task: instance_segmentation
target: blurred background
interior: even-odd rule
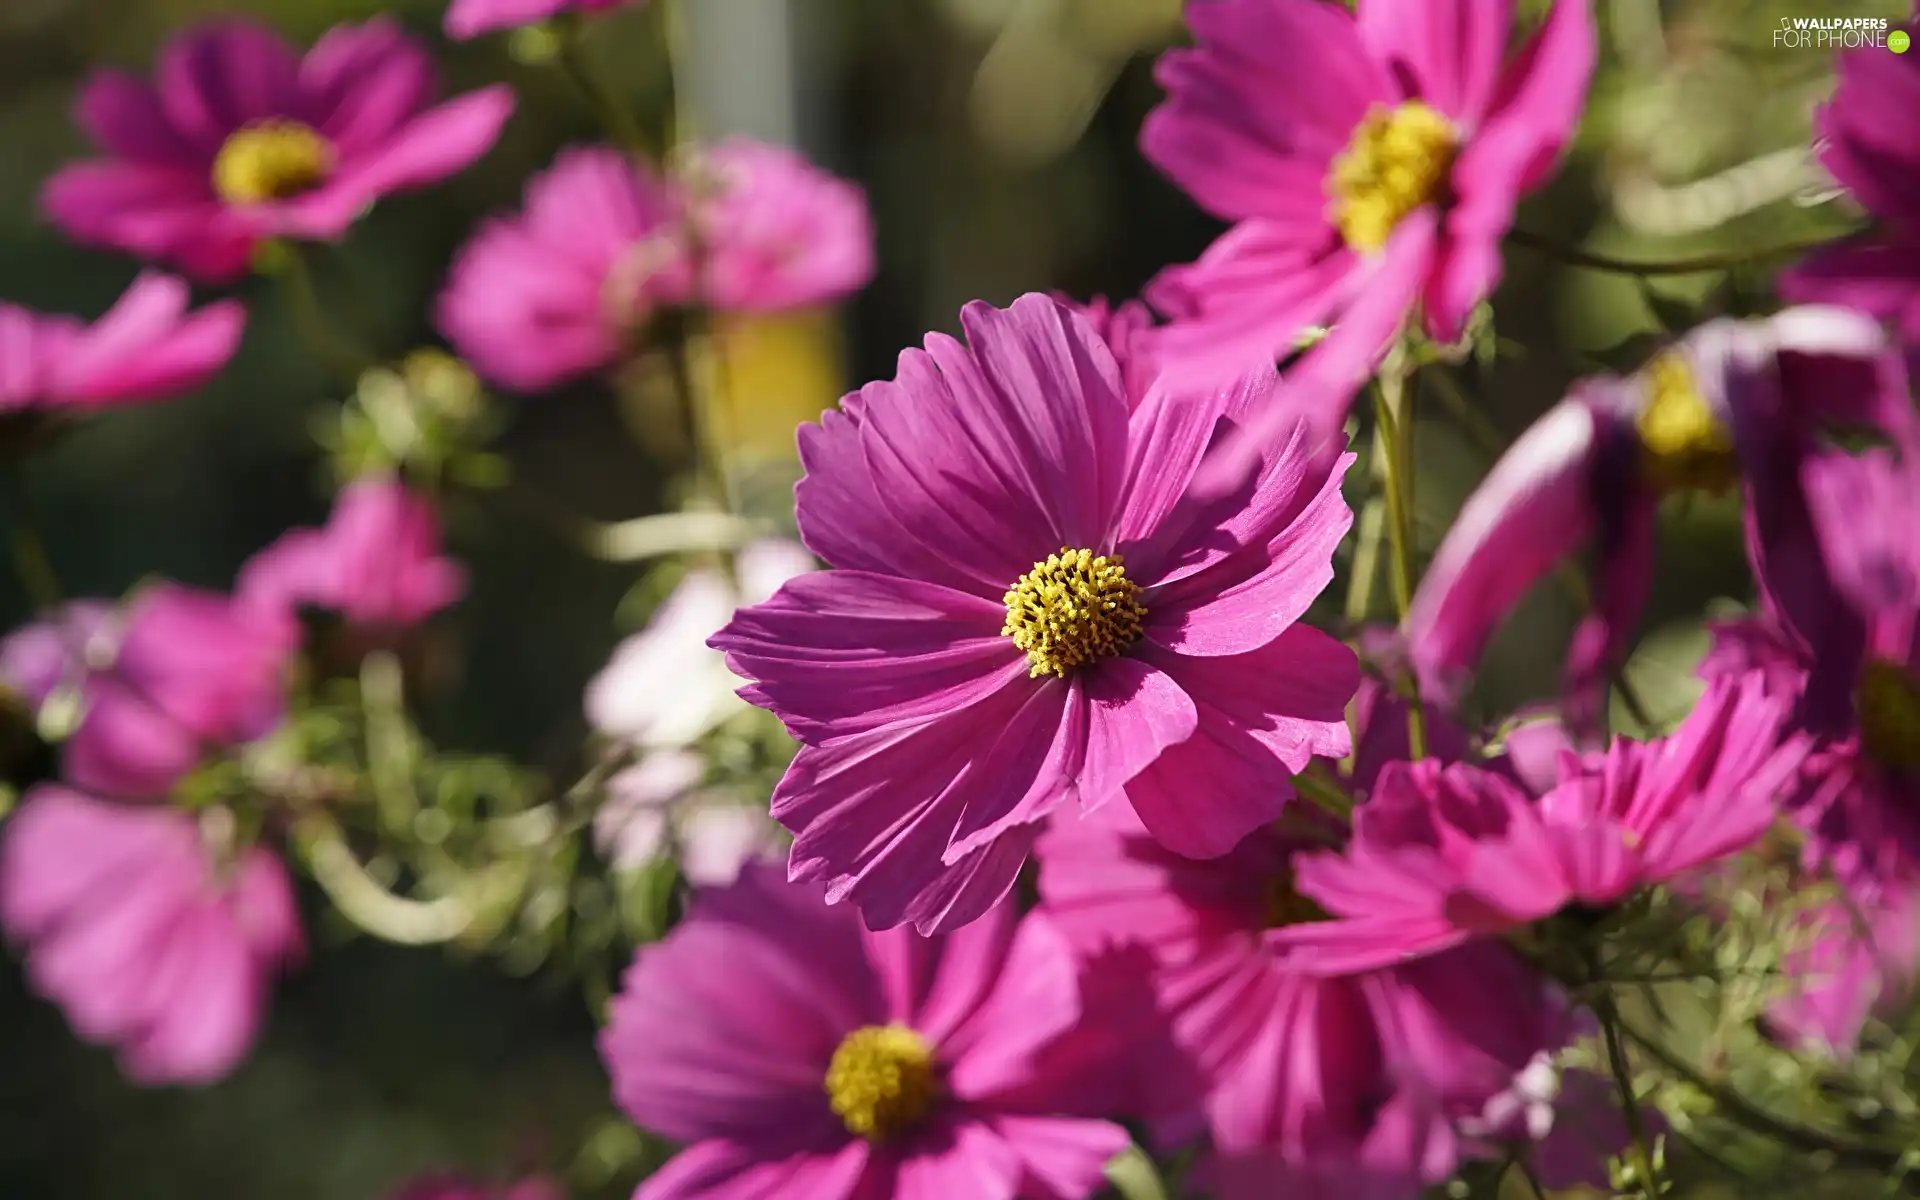
[[[1151,58],[1180,37],[1178,0],[688,0],[681,72],[703,135],[737,132],[791,143],[866,186],[879,235],[879,276],[850,306],[733,330],[735,364],[718,426],[758,508],[787,505],[793,428],[863,381],[892,375],[894,355],[932,329],[956,331],[960,304],[1047,289],[1128,298],[1162,265],[1193,259],[1220,229],[1137,155],[1136,130],[1157,98]],[[229,1082],[202,1092],[132,1089],[0,960],[0,1197],[40,1198],[367,1200],[420,1167],[575,1168],[585,1183],[631,1148],[613,1118],[585,1004],[565,981],[509,977],[494,963],[380,946],[317,924],[312,965],[282,985],[262,1046]],[[449,90],[507,78],[522,101],[503,141],[481,164],[437,190],[387,201],[319,264],[322,301],[394,357],[436,341],[426,317],[449,257],[480,217],[517,204],[522,181],[564,145],[597,138],[591,113],[553,69],[518,61],[511,37],[444,44],[437,0],[6,0],[0,7],[0,300],[95,317],[135,275],[133,261],[66,246],[37,215],[36,191],[53,168],[87,151],[68,115],[77,82],[96,64],[145,72],[166,34],[212,13],[247,13],[306,43],[333,23],[390,11],[437,47]],[[1831,83],[1827,54],[1773,49],[1769,31],[1810,6],[1736,0],[1600,0],[1606,57],[1574,160],[1521,217],[1528,230],[1604,253],[1652,259],[1763,248],[1850,226],[1806,152],[1809,114]],[[612,522],[670,506],[688,447],[677,429],[615,386],[591,385],[531,398],[503,397],[497,442],[510,483],[450,498],[451,547],[474,571],[470,597],[445,620],[463,665],[423,702],[425,730],[445,748],[505,753],[559,777],[575,766],[585,728],[580,689],[646,607],[627,602],[636,570],[586,557],[556,533],[558,513]],[[290,525],[320,523],[329,498],[325,459],[310,433],[316,408],[352,390],[305,350],[267,280],[239,287],[253,315],[241,357],[201,395],[86,422],[23,468],[68,593],[113,596],[151,574],[226,588],[238,563]],[[1495,307],[1500,357],[1458,370],[1459,396],[1427,396],[1418,427],[1420,536],[1429,549],[1493,455],[1582,373],[1638,360],[1644,337],[1707,312],[1764,308],[1766,268],[1657,282],[1576,271],[1516,248]],[[1670,512],[1657,598],[1634,674],[1652,706],[1682,707],[1700,632],[1674,618],[1748,593],[1732,500]],[[1510,624],[1489,660],[1483,693],[1495,705],[1548,694],[1576,608],[1549,587]],[[635,106],[659,103],[671,78],[647,14],[627,11],[593,25],[590,54]],[[1386,587],[1349,599],[1344,577],[1317,614],[1326,624],[1386,615]],[[17,626],[31,609],[12,576],[0,577],[0,624]],[[1813,5],[1819,15],[1898,16],[1898,2]]]

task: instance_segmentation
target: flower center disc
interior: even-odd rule
[[[255,204],[290,198],[322,184],[333,168],[333,151],[327,140],[309,126],[296,121],[276,118],[245,126],[230,135],[217,154],[212,169],[212,185],[221,199],[233,204]]]
[[[860,1027],[847,1035],[833,1054],[824,1083],[831,1107],[852,1134],[876,1141],[885,1141],[906,1131],[924,1118],[939,1094],[931,1048],[918,1032],[901,1025]]]
[[[1096,556],[1090,550],[1065,548],[1032,567],[1004,596],[1008,616],[1002,630],[1028,658],[1031,677],[1051,674],[1064,677],[1074,667],[1123,653],[1140,635],[1146,608],[1138,602],[1139,587],[1127,578],[1121,556]]]
[[[1899,663],[1876,659],[1868,662],[1863,670],[1857,691],[1856,702],[1864,746],[1869,756],[1883,765],[1900,771],[1920,771],[1920,681]]]
[[[1738,481],[1738,464],[1731,430],[1712,411],[1697,388],[1692,371],[1678,353],[1669,351],[1656,356],[1644,369],[1649,396],[1647,405],[1636,420],[1643,471],[1650,484],[1663,492],[1690,490],[1724,492]]]
[[[1377,105],[1359,123],[1347,148],[1334,158],[1328,182],[1336,224],[1348,246],[1363,254],[1381,251],[1400,221],[1416,209],[1441,197],[1458,148],[1455,130],[1444,115],[1417,99],[1389,108]]]

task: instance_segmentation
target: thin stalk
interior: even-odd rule
[[[285,242],[279,268],[274,274],[296,334],[310,350],[348,385],[357,384],[362,374],[377,364],[377,357],[368,349],[334,327],[327,319],[307,254],[298,243]]]
[[[585,52],[581,23],[575,19],[558,23],[555,61],[561,72],[576,89],[610,137],[633,157],[657,161],[659,155],[653,143],[635,117],[603,82]]]
[[[1829,243],[1832,239],[1785,244],[1756,251],[1709,255],[1660,262],[1627,260],[1580,250],[1549,238],[1516,228],[1509,231],[1509,238],[1517,244],[1569,265],[1607,273],[1644,277],[1696,274],[1728,270],[1757,260],[1794,257]]]
[[[1410,608],[1414,588],[1413,473],[1411,401],[1414,395],[1411,379],[1390,363],[1374,391],[1374,407],[1378,433],[1387,447],[1385,486],[1388,534],[1391,556],[1390,578],[1398,621],[1404,623]],[[1410,756],[1416,761],[1426,756],[1427,742],[1424,706],[1416,688],[1408,698],[1408,728]]]
[[[1294,775],[1293,782],[1296,792],[1330,815],[1342,821],[1348,820],[1351,816],[1354,805],[1352,798],[1345,793],[1334,780],[1319,774],[1310,764],[1309,769]]]
[[[55,608],[62,602],[63,593],[21,471],[17,465],[9,465],[0,475],[4,482],[7,506],[10,510],[9,538],[15,570],[27,595],[38,610]]]
[[[1636,1182],[1641,1193],[1647,1200],[1654,1200],[1660,1193],[1644,1120],[1621,1033],[1619,1013],[1610,990],[1603,984],[1597,989],[1593,1003],[1602,1031],[1609,1067],[1636,1158]],[[1593,967],[1597,977],[1597,962]]]

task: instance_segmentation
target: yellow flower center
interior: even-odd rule
[[[1008,614],[1002,631],[1028,656],[1031,678],[1047,674],[1064,677],[1072,668],[1122,653],[1139,637],[1146,608],[1137,602],[1139,588],[1127,578],[1121,556],[1095,556],[1089,549],[1063,550],[1034,565],[1004,596]]]
[[[297,121],[277,118],[246,125],[229,136],[217,154],[212,169],[212,185],[220,198],[234,205],[257,204],[296,196],[323,183],[333,166],[333,147],[314,129]]]
[[[1649,395],[1647,404],[1636,420],[1643,472],[1649,484],[1663,492],[1690,490],[1722,492],[1738,481],[1738,464],[1731,430],[1713,413],[1697,388],[1692,371],[1679,353],[1670,351],[1658,355],[1643,368]]]
[[[1856,693],[1856,706],[1862,731],[1863,744],[1870,757],[1885,766],[1902,771],[1920,771],[1920,681],[1901,664],[1877,659],[1868,662],[1863,670]]]
[[[1457,150],[1457,133],[1444,115],[1417,99],[1390,108],[1376,106],[1360,121],[1347,148],[1334,158],[1327,186],[1333,201],[1335,222],[1348,246],[1363,254],[1382,250],[1400,221],[1416,209],[1441,197]]]
[[[861,1027],[847,1035],[833,1054],[824,1083],[832,1108],[853,1135],[883,1142],[907,1131],[924,1118],[939,1095],[931,1047],[917,1032],[899,1025]]]

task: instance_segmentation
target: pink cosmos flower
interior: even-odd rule
[[[1627,379],[1605,376],[1582,381],[1513,445],[1467,502],[1433,558],[1403,625],[1411,663],[1427,694],[1453,698],[1499,623],[1552,567],[1591,540],[1599,552],[1593,611],[1576,635],[1567,666],[1571,719],[1581,728],[1591,723],[1601,684],[1621,659],[1651,583],[1657,511],[1661,498],[1676,491],[1744,489],[1749,554],[1758,570],[1783,580],[1777,598],[1790,611],[1831,611],[1835,603],[1815,553],[1800,470],[1824,426],[1871,424],[1902,438],[1915,425],[1900,361],[1870,319],[1841,309],[1805,307],[1753,322],[1722,320],[1702,325]]]
[[[1354,839],[1342,854],[1308,855],[1296,868],[1299,889],[1335,919],[1276,931],[1271,938],[1290,967],[1313,974],[1337,975],[1376,969],[1516,929],[1575,903],[1599,908],[1745,848],[1760,838],[1776,817],[1775,798],[1806,752],[1802,739],[1782,737],[1793,715],[1791,701],[1752,679],[1712,686],[1674,736],[1644,744],[1619,738],[1595,764],[1563,757],[1561,782],[1537,802],[1500,774],[1463,764],[1444,766],[1431,760],[1390,766],[1355,816]]]
[[[528,391],[544,389],[614,365],[659,309],[696,303],[723,310],[768,311],[831,301],[865,285],[873,270],[872,232],[863,193],[783,148],[736,138],[686,160],[676,177],[664,180],[610,147],[579,148],[563,152],[550,170],[528,182],[523,213],[490,221],[458,255],[438,304],[437,325],[483,375],[506,386]],[[698,245],[698,278],[690,242]]]
[[[1854,1048],[1869,1017],[1896,1015],[1911,997],[1920,967],[1920,888],[1911,877],[1894,886],[1878,888],[1859,897],[1847,897],[1825,904],[1808,914],[1801,935],[1805,940],[1783,959],[1780,973],[1795,984],[1793,990],[1768,1006],[1765,1023],[1774,1035],[1795,1048],[1845,1055]]]
[[[161,797],[210,750],[261,738],[278,726],[283,714],[285,675],[298,632],[281,620],[264,619],[224,595],[162,582],[137,594],[118,612],[100,601],[77,601],[46,619],[18,629],[0,644],[0,678],[38,709],[54,697],[77,707],[78,719],[62,749],[63,778],[88,791],[128,797]]]
[[[720,570],[694,567],[656,609],[645,629],[619,643],[605,668],[588,684],[584,705],[589,722],[599,733],[648,751],[688,746],[748,707],[736,693],[743,680],[728,669],[724,656],[707,645],[743,605],[761,604],[772,598],[783,584],[819,566],[803,545],[786,539],[768,538],[744,547],[735,558],[732,581]]]
[[[76,240],[174,264],[197,279],[220,283],[245,274],[256,246],[267,238],[336,241],[380,196],[430,184],[463,170],[491,146],[514,105],[510,89],[496,85],[430,108],[436,84],[430,56],[388,18],[334,28],[301,58],[268,28],[236,19],[213,22],[178,36],[162,49],[154,86],[116,71],[96,72],[79,97],[77,119],[108,157],[63,168],[48,184],[41,200],[50,219]]]
[[[701,787],[708,770],[705,759],[689,751],[666,749],[652,752],[608,779],[605,798],[592,817],[596,848],[616,870],[632,871],[669,855],[678,861],[681,875],[694,886],[718,886],[733,882],[746,862],[770,856],[780,845],[778,831],[761,806],[718,787]]]
[[[1057,932],[1039,915],[1021,919],[1008,904],[963,931],[929,940],[903,930],[869,934],[848,909],[825,906],[818,888],[782,882],[776,869],[753,866],[732,887],[699,893],[688,918],[660,943],[639,949],[599,1041],[616,1100],[636,1123],[687,1147],[638,1189],[634,1200],[750,1200],[851,1200],[855,1197],[967,1197],[971,1200],[1082,1200],[1102,1186],[1104,1163],[1129,1143],[1117,1125],[1069,1116],[1049,1074],[1035,1070],[1035,1058],[1080,1017],[1072,958]]]
[[[479,1183],[461,1176],[429,1176],[409,1182],[392,1200],[564,1200],[565,1193],[555,1181],[540,1177],[530,1178],[513,1185],[496,1186]]]
[[[487,32],[533,24],[570,12],[597,13],[626,5],[639,6],[647,0],[451,0],[444,19],[444,30],[448,37],[458,40],[469,40]]]
[[[610,366],[657,308],[683,300],[689,287],[677,202],[664,180],[611,147],[563,150],[550,169],[527,182],[522,213],[490,219],[456,257],[437,306],[436,324],[477,371],[491,381],[523,391],[541,390]]]
[[[84,409],[169,398],[197,389],[219,372],[236,351],[247,319],[238,301],[219,301],[189,313],[189,287],[179,279],[151,272],[142,274],[108,312],[91,324],[66,316],[47,316],[0,302],[0,414],[28,409]]]
[[[1324,0],[1193,0],[1185,14],[1198,46],[1165,54],[1157,72],[1169,99],[1147,119],[1141,138],[1143,152],[1212,215],[1237,223],[1194,264],[1168,269],[1150,284],[1145,297],[1173,322],[1159,345],[1168,372],[1216,381],[1290,355],[1313,326],[1333,329],[1292,368],[1262,427],[1304,419],[1320,437],[1338,432],[1355,389],[1373,372],[1416,307],[1429,333],[1444,342],[1459,339],[1472,308],[1491,293],[1501,274],[1499,243],[1512,221],[1517,198],[1543,183],[1578,120],[1596,52],[1593,18],[1587,0],[1557,0],[1538,34],[1508,60],[1514,0],[1360,0],[1356,13]]]
[[[1887,53],[1884,48],[1864,48],[1839,55],[1837,90],[1815,117],[1816,144],[1823,166],[1879,223],[1875,231],[1819,251],[1779,276],[1778,291],[1790,301],[1836,304],[1869,313],[1903,335],[1909,345],[1920,345],[1920,194],[1912,182],[1920,173],[1920,142],[1914,138],[1912,113],[1920,110],[1920,58]],[[1920,34],[1920,24],[1909,22],[1904,28],[1911,35]]]
[[[227,1074],[244,1056],[255,1037],[274,974],[302,958],[304,944],[290,883],[278,859],[256,847],[232,853],[212,844],[192,815],[173,809],[117,806],[56,784],[33,787],[0,840],[0,920],[11,939],[27,948],[27,975],[36,990],[62,1006],[79,1037],[118,1048],[121,1067],[138,1084],[209,1083]]]
[[[828,901],[852,900],[875,929],[912,921],[924,932],[955,928],[983,913],[1007,893],[1044,819],[1125,799],[1162,843],[1186,855],[1215,857],[1276,816],[1292,793],[1290,779],[1315,753],[1339,757],[1351,748],[1343,710],[1358,681],[1353,652],[1298,620],[1331,578],[1330,555],[1352,520],[1338,488],[1351,454],[1309,451],[1301,437],[1262,449],[1258,474],[1234,493],[1202,502],[1186,489],[1207,447],[1272,396],[1272,371],[1210,394],[1155,391],[1132,413],[1114,357],[1084,320],[1044,295],[1028,295],[1003,312],[977,302],[961,312],[969,346],[938,334],[900,356],[898,380],[871,384],[799,434],[806,475],[795,491],[801,537],[834,569],[792,579],[769,603],[745,610],[712,642],[752,685],[741,694],[776,713],[803,746],[773,797],[772,814],[794,832],[793,877],[828,881]]]
[[[704,305],[721,310],[772,311],[832,302],[864,287],[874,274],[874,237],[864,192],[856,185],[820,169],[790,148],[734,137],[692,157],[679,176],[697,231],[701,255],[698,285]]]
[[[456,601],[465,591],[465,573],[457,563],[442,555],[437,517],[429,501],[393,477],[356,480],[341,491],[325,528],[291,530],[251,559],[241,570],[236,589],[240,603],[292,619],[303,606],[338,612],[351,624],[364,627],[400,628],[413,625]]]
[[[1524,1072],[1571,1037],[1565,998],[1501,946],[1487,941],[1362,976],[1325,979],[1291,970],[1272,941],[1279,930],[1325,918],[1292,888],[1296,856],[1340,835],[1327,824],[1256,831],[1220,859],[1198,862],[1167,852],[1125,811],[1112,806],[1081,821],[1055,823],[1039,841],[1041,909],[1067,937],[1082,965],[1089,1014],[1132,1013],[1131,1022],[1113,1030],[1113,1054],[1131,1070],[1108,1084],[1123,1109],[1179,1136],[1183,1111],[1201,1111],[1214,1148],[1231,1159],[1261,1160],[1265,1170],[1228,1162],[1226,1175],[1262,1178],[1236,1194],[1266,1196],[1371,1179],[1382,1195],[1402,1200],[1451,1175],[1462,1157],[1498,1153],[1495,1142],[1546,1132],[1511,1099]],[[1146,1004],[1116,1001],[1112,992],[1148,992]]]

